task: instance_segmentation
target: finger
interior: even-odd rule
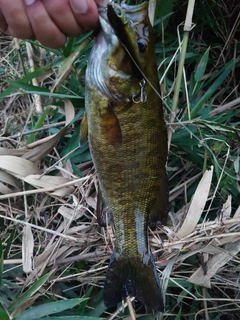
[[[42,0],[43,3],[48,13],[52,20],[61,31],[66,35],[71,37],[75,37],[82,33],[84,29],[80,26],[76,20],[71,8],[68,0]]]
[[[0,8],[0,30],[3,32],[7,31],[7,28],[8,26],[4,16]]]
[[[10,0],[0,0],[1,15],[0,18],[1,22],[0,25],[0,29],[4,31],[6,33],[14,37],[25,39],[34,37],[33,31],[30,24],[27,14],[25,6],[22,0],[8,1]],[[3,20],[2,18],[3,15]]]
[[[97,28],[98,24],[98,12],[96,3],[92,0],[70,0],[70,4],[75,17],[75,18],[78,22],[84,29],[89,30]]]
[[[37,40],[44,45],[53,48],[60,48],[64,45],[66,41],[66,37],[61,30],[57,27],[48,14],[43,4],[40,0],[24,0],[26,5],[27,12],[28,18],[31,24],[34,33]]]

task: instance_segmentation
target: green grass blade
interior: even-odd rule
[[[23,94],[37,94],[43,96],[60,98],[77,99],[82,99],[84,98],[77,95],[73,95],[58,93],[53,93],[49,90],[45,88],[37,87],[33,85],[27,84],[19,80],[19,81],[8,80],[9,84],[10,84],[9,88],[4,91],[0,94],[0,98],[3,98],[9,95],[13,92],[17,90],[19,92]]]
[[[165,29],[168,23],[170,17],[173,11],[173,7],[174,1],[172,0],[158,0],[157,2],[156,0],[156,5],[155,18],[156,20],[160,18],[163,25],[164,30]]]
[[[201,81],[203,76],[205,72],[208,61],[209,56],[210,46],[205,52],[202,57],[199,63],[196,68],[196,70],[194,76],[195,81],[197,82]]]
[[[76,311],[77,314],[83,314],[86,309],[88,302],[89,298],[90,298],[94,287],[92,285],[88,290],[84,296],[84,298],[86,298],[79,306]]]
[[[41,115],[39,115],[37,122],[35,124],[32,129],[37,129],[41,128],[44,124],[47,114],[48,115],[50,108],[51,107],[47,107]],[[30,134],[27,140],[27,144],[29,144],[35,141],[35,136],[36,138],[37,133],[33,133],[31,134]]]
[[[102,312],[105,312],[107,308],[104,303],[103,299],[102,298],[103,290],[100,290],[95,297],[89,301],[88,306],[93,309],[86,312],[85,314],[91,317],[98,317],[104,313]]]
[[[51,271],[40,278],[24,293],[19,297],[10,305],[8,309],[10,313],[12,313],[18,308],[25,303],[28,299],[34,295],[34,293],[38,291],[45,283],[49,278],[53,272],[54,271]]]
[[[15,232],[16,228],[14,227],[11,231],[9,238],[8,237],[7,242],[4,252],[4,259],[7,259],[8,257],[9,252],[15,235]]]
[[[8,315],[4,309],[0,306],[0,319],[3,320],[10,320],[9,316]]]
[[[39,77],[41,75],[46,72],[49,72],[51,69],[48,67],[40,67],[42,68],[38,68],[31,72],[30,72],[26,75],[20,80],[19,81],[26,83],[30,82],[31,81],[35,78]],[[13,79],[12,81],[14,81]]]
[[[195,118],[196,117],[199,110],[203,107],[207,100],[211,98],[215,92],[222,84],[231,71],[232,71],[238,60],[232,60],[222,68],[222,72],[220,75],[201,98],[198,102],[194,107],[191,112],[191,119]]]
[[[47,303],[33,307],[24,311],[18,316],[17,315],[16,320],[29,320],[29,319],[33,320],[42,318],[53,314],[60,313],[66,310],[71,309],[79,304],[87,298],[76,298],[78,299],[73,299],[56,301]]]

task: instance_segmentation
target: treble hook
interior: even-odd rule
[[[137,104],[141,102],[143,103],[147,101],[147,96],[144,91],[144,90],[146,83],[145,79],[143,79],[139,82],[140,88],[140,94],[139,100],[136,100],[136,99],[139,95],[133,95],[132,97],[132,101]]]

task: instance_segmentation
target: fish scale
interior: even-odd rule
[[[166,215],[168,203],[168,196],[167,177],[165,167],[167,156],[167,146],[166,131],[159,89],[156,59],[154,48],[153,30],[148,18],[148,2],[133,6],[110,3],[106,9],[100,11],[100,22],[102,30],[96,39],[89,60],[86,75],[86,110],[88,129],[88,134],[92,156],[99,180],[99,190],[97,210],[98,221],[104,221],[103,214],[110,207],[115,235],[115,247],[111,257],[104,288],[104,301],[107,306],[114,306],[127,296],[131,294],[148,307],[156,310],[163,311],[163,302],[160,285],[154,261],[148,244],[147,229],[150,221],[156,222],[163,221]]]

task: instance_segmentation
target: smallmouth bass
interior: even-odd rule
[[[130,6],[123,3],[119,5],[112,3],[99,11],[101,30],[97,37],[89,58],[86,74],[86,111],[87,121],[83,122],[82,127],[81,142],[83,142],[87,131],[93,160],[99,179],[99,185],[97,205],[97,215],[99,224],[103,225],[103,215],[110,210],[113,221],[113,227],[115,234],[115,246],[106,275],[104,290],[104,301],[107,306],[113,306],[120,302],[129,295],[133,296],[148,307],[160,311],[164,309],[160,285],[154,260],[148,244],[147,229],[150,221],[156,223],[164,220],[168,205],[168,184],[165,166],[167,158],[167,142],[166,131],[161,100],[159,96],[159,87],[152,26],[148,17],[148,1],[138,5]]]

